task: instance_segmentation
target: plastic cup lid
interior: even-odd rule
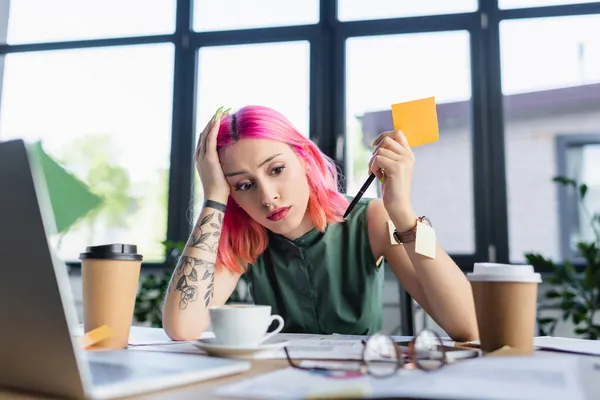
[[[142,255],[137,253],[137,246],[129,244],[107,244],[109,245],[91,246],[87,247],[85,252],[80,254],[80,259],[106,259],[119,260],[140,261],[144,258]]]
[[[535,272],[533,266],[529,265],[519,265],[492,263],[475,263],[473,271],[467,274],[468,281],[485,281],[508,282],[526,282],[537,283],[542,282],[540,274]]]

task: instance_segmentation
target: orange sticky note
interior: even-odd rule
[[[402,131],[406,137],[410,146],[413,147],[438,141],[439,137],[439,132],[436,106],[434,97],[431,97],[422,99],[394,104],[392,106],[392,113],[394,129]]]
[[[85,333],[81,339],[81,348],[87,349],[91,347],[95,344],[103,340],[110,338],[114,333],[108,326],[104,325],[92,330]]]

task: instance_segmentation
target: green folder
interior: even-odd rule
[[[41,142],[37,142],[30,145],[30,151],[36,154],[45,179],[58,233],[63,233],[69,229],[72,225],[91,211],[100,206],[103,202],[102,198],[96,195],[90,191],[88,186],[66,170],[47,154],[44,151]]]

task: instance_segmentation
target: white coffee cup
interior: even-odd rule
[[[272,337],[283,329],[284,325],[284,321],[282,317],[275,314],[271,315],[271,306],[265,305],[252,305],[236,304],[234,305],[213,306],[209,307],[209,314],[213,332],[217,343],[224,345],[235,346],[257,346]],[[271,332],[267,333],[269,327],[273,321],[278,321],[278,325],[276,329]]]

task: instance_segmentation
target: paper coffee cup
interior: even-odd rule
[[[101,326],[105,325],[113,332],[113,336],[99,342],[93,348],[122,349],[127,347],[132,323],[142,259],[142,255],[137,254],[137,246],[125,244],[110,244],[108,245],[86,247],[86,252],[80,254],[82,275],[83,301],[84,331],[88,332]]]
[[[504,346],[509,346],[519,350],[523,353],[531,353],[533,349],[533,340],[535,333],[535,327],[537,306],[538,286],[542,280],[540,274],[534,272],[532,265],[515,265],[492,263],[475,263],[473,272],[466,275],[472,286],[481,346],[483,353],[492,352]]]

